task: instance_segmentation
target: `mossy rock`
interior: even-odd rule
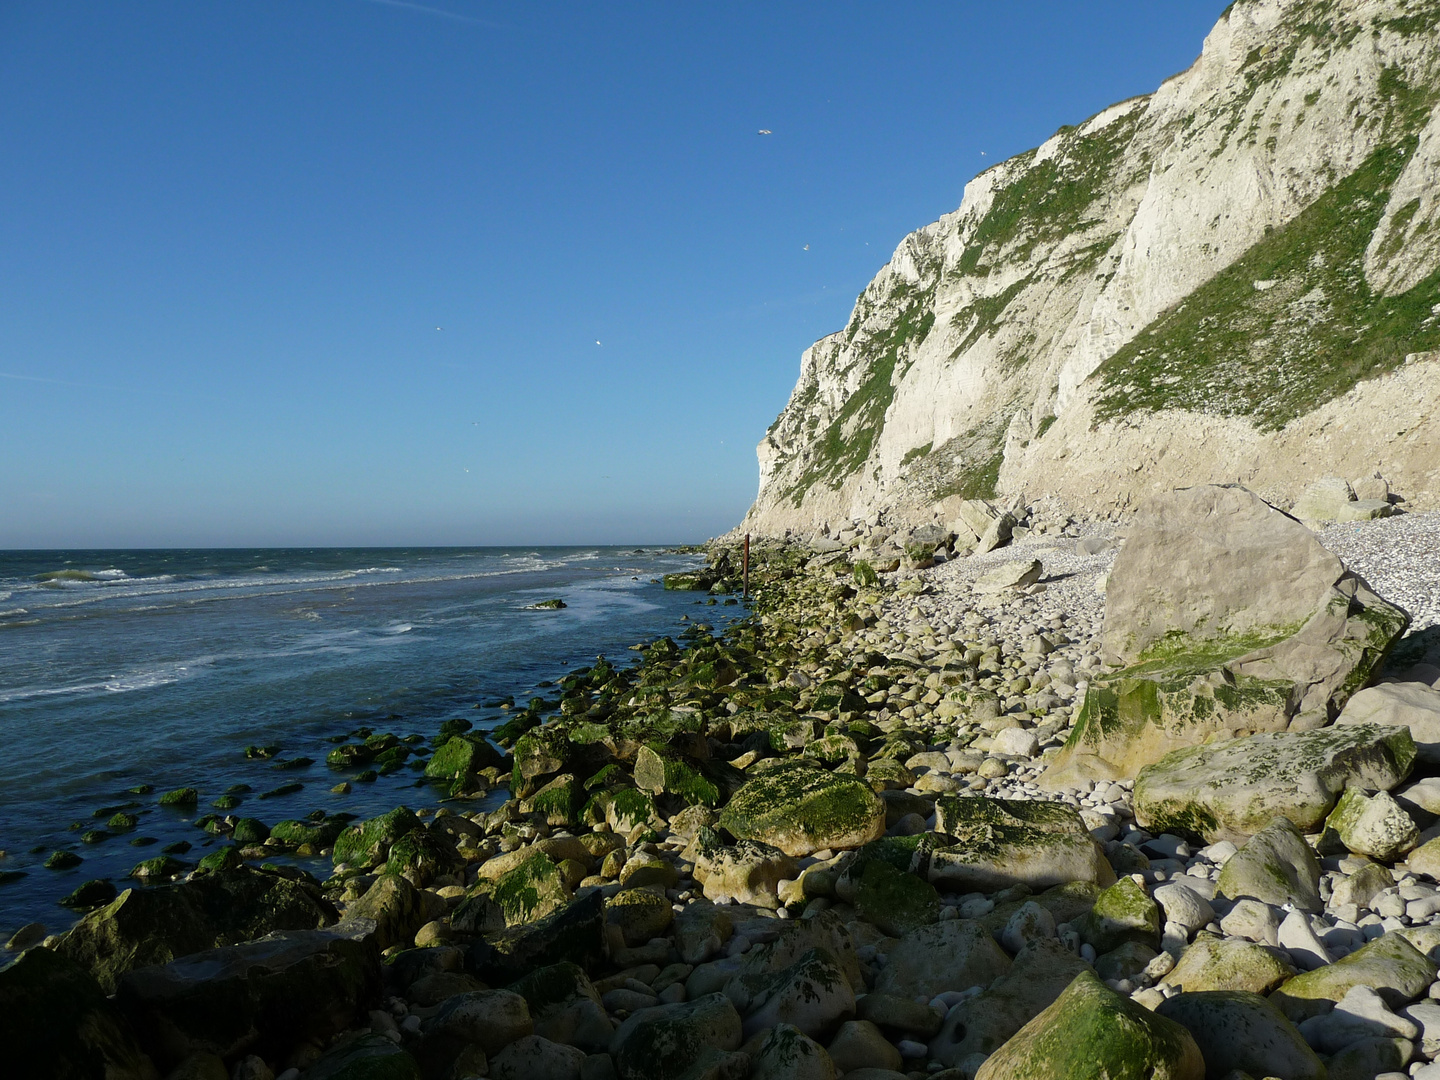
[[[48,856],[43,864],[45,868],[53,870],[64,870],[72,868],[81,864],[83,860],[79,855],[69,851],[58,850],[53,852]]]
[[[364,744],[344,744],[329,751],[326,758],[327,765],[333,768],[341,769],[361,766],[369,763],[378,755],[376,750]]]
[[[226,794],[221,796],[212,802],[212,808],[220,810],[229,810],[234,809],[240,805],[242,800],[235,796]]]
[[[95,879],[84,883],[58,902],[60,905],[74,910],[87,911],[111,902],[116,898],[117,890],[109,880]]]
[[[632,947],[644,944],[666,932],[674,918],[674,912],[668,900],[663,896],[644,888],[622,890],[609,899],[606,905],[607,921],[619,927],[627,944]]]
[[[581,785],[575,775],[567,773],[554,778],[530,796],[521,800],[520,809],[523,814],[544,814],[547,824],[553,826],[574,826],[583,796]]]
[[[132,829],[138,825],[138,817],[134,814],[122,811],[116,813],[107,820],[107,828],[121,830]]]
[[[198,805],[199,794],[196,788],[190,787],[185,787],[169,791],[159,796],[158,801],[159,805],[168,806],[184,809],[191,809]]]
[[[899,937],[912,930],[936,921],[939,916],[941,905],[938,891],[920,876],[895,868],[887,862],[878,859],[867,862],[859,880],[853,903],[860,915],[890,936]]]
[[[531,923],[564,908],[572,897],[563,875],[554,861],[542,853],[537,852],[518,866],[500,876],[488,889],[491,900],[502,910],[506,927]]]
[[[244,865],[244,860],[236,846],[227,845],[202,857],[197,864],[197,871],[211,872],[234,869]]]
[[[1328,1012],[1352,987],[1362,985],[1374,989],[1392,1009],[1398,1009],[1422,994],[1435,979],[1438,967],[1399,933],[1389,932],[1336,962],[1296,976],[1286,982],[1269,997],[1292,1022],[1299,1023],[1310,1017]]]
[[[407,808],[402,806],[382,815],[346,829],[335,839],[332,854],[333,862],[338,865],[343,863],[353,868],[370,869],[384,862],[394,841],[412,830],[422,827],[419,819]]]
[[[543,967],[529,973],[507,988],[524,997],[532,1017],[542,1017],[552,1010],[581,998],[597,999],[598,995],[582,967],[567,961]]]
[[[1082,939],[1093,946],[1098,953],[1107,953],[1128,942],[1135,942],[1157,949],[1160,942],[1161,919],[1158,905],[1133,878],[1126,876],[1100,893],[1090,911],[1078,920],[1075,927]]]
[[[385,873],[403,876],[419,887],[429,886],[438,875],[450,873],[461,866],[462,862],[453,845],[444,837],[424,828],[417,828],[400,837],[391,845],[385,867]]]
[[[652,795],[634,788],[624,787],[596,794],[588,801],[581,815],[588,825],[606,821],[615,832],[623,836],[642,826],[658,820],[658,812]]]
[[[1164,985],[1176,987],[1183,992],[1242,991],[1266,995],[1296,974],[1296,969],[1270,949],[1241,938],[1221,938],[1202,931],[1184,952],[1176,966],[1163,979]]]
[[[1135,819],[1147,830],[1197,837],[1209,844],[1224,839],[1240,844],[1267,825],[1281,814],[1305,832],[1317,831],[1346,787],[1389,791],[1410,774],[1418,753],[1408,728],[1379,725],[1339,725],[1306,732],[1273,732],[1176,750],[1138,773],[1134,794]]]
[[[855,848],[884,834],[885,806],[865,782],[851,775],[833,773],[798,762],[786,762],[747,782],[730,800],[717,823],[734,837],[758,840],[797,858],[819,850]]]
[[[161,855],[141,862],[131,869],[129,876],[145,882],[166,881],[171,880],[186,869],[186,864],[169,855]]]
[[[1053,1003],[1023,1027],[987,1059],[976,1080],[1203,1080],[1206,1074],[1204,1058],[1190,1033],[1179,1024],[1161,1017],[1107,988],[1093,972],[1082,971]]]
[[[240,818],[236,822],[231,836],[235,842],[242,845],[263,843],[271,834],[269,827],[259,820],[254,818]]]
[[[933,884],[961,891],[994,891],[1021,883],[1035,890],[1078,881],[1108,887],[1116,877],[1101,848],[1089,834],[1077,812],[1064,804],[1039,801],[943,796],[936,801],[937,831],[952,841],[933,854],[929,876]]]
[[[490,767],[503,767],[504,757],[481,736],[468,734],[455,734],[437,748],[435,753],[426,764],[424,775],[430,779],[472,781],[481,770]]]
[[[343,822],[331,820],[321,821],[290,819],[278,822],[269,831],[269,836],[281,842],[289,849],[295,849],[307,845],[313,850],[318,851],[322,848],[333,844],[345,828]]]
[[[653,794],[668,793],[683,799],[687,805],[719,806],[744,784],[744,776],[728,764],[707,759],[700,760],[689,758],[670,749],[642,746],[637,754],[634,769],[634,779],[638,787]]]

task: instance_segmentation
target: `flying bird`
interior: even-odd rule
[[[597,339],[595,343],[597,346],[601,346],[603,344],[598,340]]]
[[[438,331],[443,331],[443,327],[438,327],[434,328]]]
[[[756,134],[763,135],[771,135],[772,131],[769,129],[761,129]]]
[[[807,251],[810,250],[810,244],[805,244],[803,250]]]

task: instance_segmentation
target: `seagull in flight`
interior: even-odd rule
[[[601,346],[603,344],[598,340],[597,339],[595,343],[597,346]]]
[[[438,327],[434,328],[438,331],[443,331],[443,327],[436,326]]]
[[[769,129],[761,129],[756,133],[763,136],[772,135],[772,131]]]
[[[803,250],[807,251],[810,250],[810,244],[805,244]]]

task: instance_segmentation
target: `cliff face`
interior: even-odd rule
[[[888,509],[899,518],[928,521],[956,499],[1012,493],[1057,494],[1092,511],[1123,504],[1160,486],[1241,479],[1282,499],[1319,474],[1383,472],[1413,503],[1440,504],[1440,423],[1434,408],[1440,365],[1418,355],[1440,348],[1440,115],[1440,0],[1239,0],[1219,19],[1195,64],[1148,96],[1121,103],[971,180],[958,210],[906,237],[858,299],[847,326],[807,349],[791,400],[759,445],[760,491],[743,527],[769,533]]]

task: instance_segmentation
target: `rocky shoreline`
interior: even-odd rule
[[[444,796],[438,809],[398,809],[369,821],[220,819],[231,840],[185,881],[106,896],[67,934],[35,940],[0,975],[0,1020],[23,1075],[318,1080],[770,1078],[1323,1077],[1440,1077],[1440,826],[1440,608],[1433,588],[1438,515],[1406,515],[1325,530],[1345,568],[1293,520],[1230,489],[1199,489],[1213,501],[1199,518],[1183,505],[1111,522],[1073,522],[1057,504],[969,505],[957,527],[888,532],[878,517],[822,535],[754,545],[751,618],[718,637],[705,623],[639,647],[630,666],[601,662],[560,679],[558,698],[531,700],[487,739],[454,722],[435,740],[424,771]],[[1166,579],[1229,619],[1224,637],[1192,618],[1185,650],[1124,652],[1126,634],[1177,632],[1153,623]],[[665,581],[723,604],[739,587],[739,548],[717,542],[708,569]],[[1232,635],[1242,616],[1299,593],[1316,614],[1267,636]],[[326,880],[261,860],[280,851],[330,855]],[[335,748],[341,763],[366,766],[393,749],[381,735]],[[1183,554],[1189,535],[1216,541],[1209,563]],[[478,811],[477,796],[508,784],[509,801]],[[1340,590],[1341,607],[1297,586]]]

